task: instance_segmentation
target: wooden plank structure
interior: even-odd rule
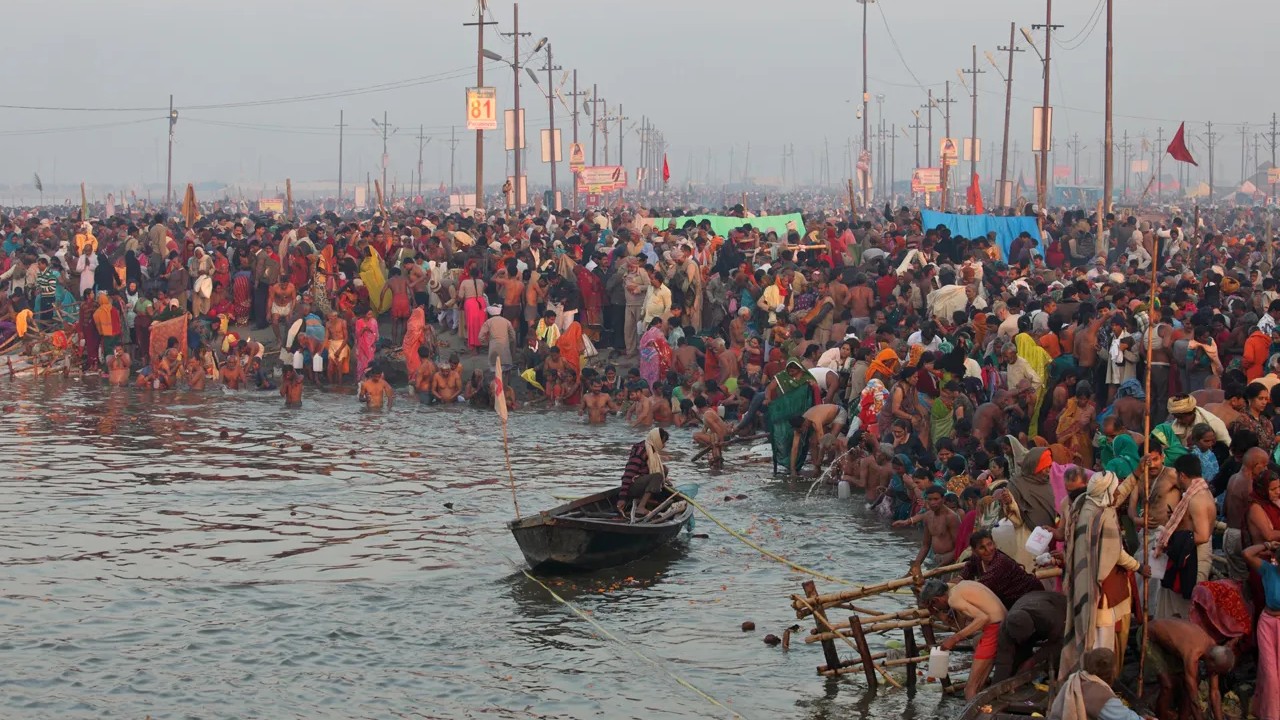
[[[804,640],[805,644],[819,644],[823,652],[825,664],[816,667],[817,674],[830,678],[861,671],[872,689],[878,686],[880,676],[894,685],[898,684],[886,670],[905,666],[907,687],[916,685],[919,664],[928,662],[930,650],[937,646],[936,629],[953,630],[937,624],[928,610],[913,606],[899,611],[871,610],[851,603],[868,597],[910,588],[913,597],[918,599],[919,587],[925,579],[948,575],[961,569],[964,564],[958,563],[933,569],[916,577],[909,576],[820,595],[813,580],[802,582],[803,595],[791,595],[792,607],[798,619],[813,618],[814,625]],[[901,630],[904,638],[904,657],[891,659],[889,651],[873,652],[867,638],[868,633],[886,633]],[[857,657],[842,660],[836,646],[836,641],[842,641],[856,649]],[[827,615],[834,609],[844,609],[853,612],[845,622],[831,621]],[[1041,579],[1056,577],[1062,573],[1056,568],[1038,570],[1036,576]],[[945,691],[950,688],[950,677],[938,678]],[[923,644],[917,641],[916,628],[921,632]],[[1007,694],[1012,691],[1006,688],[994,694]],[[1019,688],[1029,683],[1025,680],[1015,686]],[[989,689],[1004,688],[1005,682]]]

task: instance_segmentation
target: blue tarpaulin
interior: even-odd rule
[[[996,232],[996,240],[1005,261],[1009,261],[1008,252],[1011,241],[1024,231],[1028,233],[1037,247],[1041,244],[1038,226],[1035,217],[1017,216],[1012,217],[981,215],[964,215],[922,210],[922,225],[925,230],[932,229],[940,225],[947,227],[954,236],[961,236],[968,239],[976,239],[984,237],[991,231]]]

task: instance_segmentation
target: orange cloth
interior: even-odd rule
[[[1270,335],[1259,330],[1255,330],[1244,342],[1242,358],[1243,369],[1249,383],[1264,376],[1271,345],[1271,339]]]
[[[582,326],[575,320],[566,329],[560,336],[556,343],[556,347],[560,349],[562,358],[575,372],[580,377],[581,369],[582,354],[584,347]]]
[[[998,636],[1001,623],[991,623],[984,627],[978,643],[975,648],[973,658],[975,661],[984,660],[992,660],[995,658],[998,645]]]

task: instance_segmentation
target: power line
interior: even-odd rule
[[[19,136],[30,136],[103,129],[124,126],[147,123],[162,120],[168,120],[167,116],[151,117],[139,119],[86,125],[20,130],[0,130],[0,136],[10,137]]]
[[[1105,6],[1106,0],[1100,0],[1089,17],[1082,26],[1082,28],[1075,36],[1063,41],[1059,41],[1056,37],[1052,38],[1054,43],[1065,50],[1071,50],[1078,49],[1092,34],[1098,23],[1103,16],[1102,10]]]
[[[924,91],[926,88],[908,65],[904,56],[888,24],[887,17],[884,12],[882,3],[875,3],[880,14],[888,36],[895,51],[907,72],[913,79],[920,90]]]
[[[355,88],[279,98],[180,106],[179,111],[226,109],[307,102],[391,91],[457,79],[470,73],[474,68],[466,67],[418,77]],[[143,112],[168,111],[168,107],[93,107],[18,105],[0,104],[0,109],[63,112]],[[490,63],[491,68],[502,63]]]

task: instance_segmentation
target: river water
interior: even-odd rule
[[[702,518],[693,537],[657,556],[617,570],[546,581],[627,645],[610,640],[519,571],[524,562],[504,524],[513,514],[498,422],[492,412],[422,407],[405,398],[388,413],[362,412],[352,395],[308,391],[302,409],[284,409],[275,393],[151,393],[72,379],[0,383],[0,436],[6,441],[0,480],[0,717],[23,718],[639,718],[726,717],[730,714],[670,679],[669,671],[748,718],[934,717],[946,707],[936,686],[869,693],[860,674],[829,681],[814,674],[822,651],[797,637],[788,653],[761,641],[796,622],[788,600],[805,577],[756,553]],[[770,481],[768,464],[731,452],[725,473],[710,476],[689,466],[690,432],[677,430],[670,445],[676,482],[700,482],[700,500],[731,527],[800,564],[861,582],[901,575],[918,540],[888,531],[855,502],[804,496],[808,486]],[[520,410],[510,418],[511,454],[522,509],[528,512],[615,484],[636,433],[619,422],[588,429],[571,410]],[[819,579],[820,592],[838,588]],[[903,598],[881,600],[897,609]]]

